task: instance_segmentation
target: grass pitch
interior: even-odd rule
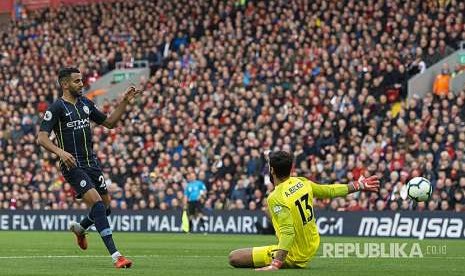
[[[75,245],[74,236],[68,232],[0,232],[0,275],[74,275],[186,275],[257,275],[252,269],[235,269],[229,266],[227,256],[230,251],[239,248],[275,244],[275,238],[271,236],[248,235],[190,234],[126,233],[114,233],[115,241],[120,251],[134,261],[133,268],[120,270],[113,268],[111,260],[97,233],[93,232],[89,234],[89,249],[83,252]],[[423,257],[405,258],[359,258],[355,256],[344,258],[323,257],[322,247],[307,269],[287,269],[271,273],[283,275],[388,275],[463,275],[463,264],[465,260],[465,240],[448,240],[440,239],[419,241],[411,239],[394,239],[342,237],[322,237],[321,243],[384,243],[388,245],[398,243],[419,243]]]

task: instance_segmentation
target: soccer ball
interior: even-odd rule
[[[425,178],[421,177],[413,177],[407,184],[407,194],[409,198],[416,201],[417,202],[421,202],[429,200],[431,196],[432,192],[432,186],[430,182],[430,181]]]

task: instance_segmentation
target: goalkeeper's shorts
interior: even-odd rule
[[[252,255],[254,267],[262,267],[270,265],[278,249],[278,245],[269,245],[271,246],[253,247],[252,251]],[[292,255],[293,254],[288,254],[283,264],[283,268],[305,268],[318,249],[317,245],[311,255],[307,260],[295,260]]]

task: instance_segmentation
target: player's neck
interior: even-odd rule
[[[276,184],[277,182],[276,186],[277,186],[283,183],[289,179],[290,177],[289,175],[288,177],[282,178],[277,178],[276,181],[277,179]]]
[[[72,104],[76,104],[77,100],[77,98],[73,96],[68,93],[64,92],[62,98],[63,100],[68,102]]]

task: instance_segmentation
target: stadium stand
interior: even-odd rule
[[[111,130],[95,127],[94,142],[113,198],[112,207],[123,209],[181,209],[186,174],[193,172],[207,185],[208,193],[203,202],[206,211],[216,209],[261,209],[270,187],[264,184],[266,169],[263,154],[264,150],[285,149],[294,151],[296,160],[295,172],[320,183],[338,183],[352,181],[367,171],[382,176],[382,188],[379,194],[356,194],[348,198],[315,202],[319,208],[335,210],[448,210],[463,211],[465,207],[465,91],[443,97],[433,97],[433,89],[427,97],[406,99],[406,83],[409,78],[454,50],[465,37],[465,3],[461,1],[350,1],[267,1],[226,1],[162,0],[153,2],[141,1],[122,1],[115,4],[95,4],[29,12],[0,34],[0,209],[76,209],[85,207],[74,200],[74,193],[59,173],[55,157],[39,149],[35,142],[38,122],[49,104],[60,95],[55,79],[58,68],[67,65],[78,66],[88,82],[114,69],[116,61],[149,60],[152,76],[141,84],[148,90],[133,111],[125,116],[124,126]],[[407,179],[421,174],[431,180],[435,188],[432,199],[426,204],[413,204],[400,197]],[[106,112],[111,110],[112,102],[105,102],[100,108]]]

